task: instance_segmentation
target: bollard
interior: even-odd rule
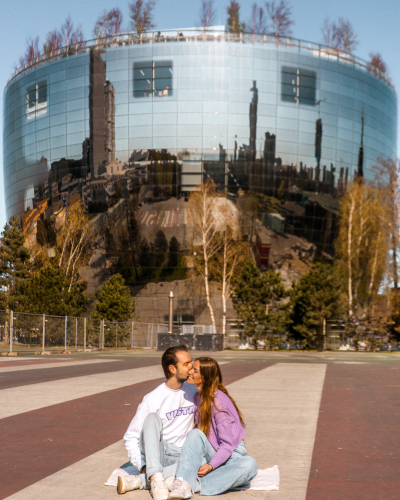
[[[86,350],[86,319],[87,319],[85,316],[84,321],[84,350]]]
[[[67,351],[67,316],[65,316],[65,351]]]
[[[11,309],[10,314],[10,345],[9,352],[11,353],[13,352],[12,348],[13,350],[13,312]]]
[[[77,317],[76,319],[76,337],[75,341],[76,339],[75,346],[77,350],[77,338],[78,324]]]
[[[42,347],[42,351],[44,354],[45,348],[45,314],[43,314],[43,332]]]

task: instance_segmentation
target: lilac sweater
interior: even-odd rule
[[[210,461],[210,465],[215,469],[228,460],[234,450],[244,438],[246,432],[240,421],[238,413],[235,407],[228,396],[221,391],[217,390],[214,397],[215,403],[220,412],[213,406],[211,412],[211,423],[208,438],[209,442],[216,451],[216,453]],[[200,396],[196,395],[195,403],[196,407],[195,421],[197,418],[197,408],[200,403]]]

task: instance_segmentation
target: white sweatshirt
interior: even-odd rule
[[[145,419],[149,413],[155,413],[159,415],[162,421],[163,427],[163,440],[182,448],[188,432],[194,428],[194,413],[195,411],[194,400],[197,390],[195,387],[184,382],[181,389],[177,390],[169,389],[164,382],[154,390],[145,396],[139,407],[124,436],[124,442],[130,461],[140,470],[145,464],[144,456],[140,453],[139,440],[143,425]]]

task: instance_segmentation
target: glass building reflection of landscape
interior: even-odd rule
[[[265,36],[243,35],[237,38],[219,28],[206,33],[186,30],[148,33],[140,39],[131,34],[85,43],[65,49],[16,72],[9,80],[4,92],[4,180],[7,217],[40,208],[44,220],[75,196],[81,198],[88,212],[98,217],[99,224],[108,224],[117,213],[124,213],[127,200],[136,199],[140,224],[164,229],[168,237],[175,235],[184,247],[189,218],[185,212],[185,197],[201,182],[209,178],[234,201],[248,190],[265,199],[265,225],[279,223],[282,232],[306,238],[324,252],[332,254],[339,207],[338,198],[357,174],[373,179],[372,167],[379,156],[394,156],[396,152],[397,97],[394,88],[385,76],[358,58],[307,42]]]

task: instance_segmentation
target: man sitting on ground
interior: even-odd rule
[[[194,400],[197,390],[194,386],[186,383],[189,371],[192,367],[191,357],[184,345],[166,349],[162,358],[162,366],[167,380],[144,397],[124,437],[125,446],[132,464],[142,473],[138,476],[118,477],[117,493],[123,493],[138,488],[142,489],[146,488],[146,476],[150,483],[150,491],[154,500],[166,500],[169,494],[168,485],[173,482],[177,465],[182,447],[188,433],[194,426]]]

